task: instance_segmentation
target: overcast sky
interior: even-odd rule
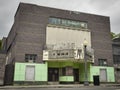
[[[0,0],[0,39],[7,36],[13,24],[14,16],[18,6],[20,2],[30,3],[44,6],[52,7],[61,9],[65,9],[69,10],[78,11],[82,12],[95,14],[109,16],[111,21],[111,31],[116,33],[120,33],[120,4],[120,0]]]

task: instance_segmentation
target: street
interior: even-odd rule
[[[41,88],[37,87],[31,88],[9,88],[11,89],[7,88],[1,89],[0,90],[120,90],[120,87],[101,87],[98,86],[94,87],[87,87],[73,88]]]

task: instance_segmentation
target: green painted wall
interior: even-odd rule
[[[49,62],[48,63],[48,67],[61,68],[61,67],[72,66],[78,68],[79,67],[79,63],[67,61],[60,61],[62,62],[58,61],[60,62],[56,61],[51,61]]]
[[[14,81],[25,81],[25,70],[27,65],[35,66],[35,81],[47,81],[47,76],[48,68],[47,63],[43,64],[29,63],[15,63],[15,68],[14,77]]]
[[[60,76],[59,79],[60,82],[74,82],[74,77],[72,76]]]
[[[90,66],[90,81],[93,82],[93,76],[96,75],[100,75],[100,69],[106,69],[107,71],[107,82],[115,82],[114,72],[114,68],[112,67],[106,67],[94,66]]]
[[[53,68],[51,67],[55,68],[59,68],[68,66],[72,66],[74,68],[79,68],[84,69],[84,63],[82,62],[78,62],[80,61],[76,62],[72,61],[74,60],[70,61],[66,61],[62,60],[64,61],[48,61],[48,67],[49,67]],[[88,68],[90,68],[90,63],[88,63]]]
[[[47,62],[44,64],[28,63],[15,63],[15,68],[14,77],[14,81],[25,81],[25,70],[27,65],[30,65],[35,66],[35,81],[47,81],[48,79],[47,80],[48,68],[50,67],[59,68],[69,66],[73,66],[71,67],[79,69],[79,81],[82,82],[85,80],[84,77],[85,76],[84,71],[84,63],[78,62],[63,61],[59,62],[57,61],[53,61],[51,62]],[[114,68],[112,67],[103,67],[95,66],[91,66],[89,62],[87,65],[88,69],[87,67],[88,71],[88,80],[91,82],[93,82],[93,76],[95,75],[99,75],[100,69],[106,69],[107,71],[107,78],[108,82],[115,82],[114,72]],[[72,82],[74,81],[74,77],[72,76],[60,76],[59,79],[59,81],[68,82]]]

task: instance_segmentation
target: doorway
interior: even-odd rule
[[[3,81],[4,83],[4,85],[12,85],[14,80],[14,65],[13,64],[9,64],[5,66],[5,76]]]
[[[26,66],[26,71],[25,76],[26,74],[25,79],[27,81],[34,81],[35,79],[35,66]]]
[[[107,73],[106,69],[100,69],[100,81],[103,82],[107,82]]]
[[[48,81],[59,81],[59,69],[57,68],[48,68]]]
[[[74,82],[79,82],[79,69],[75,69],[73,70],[74,74]]]

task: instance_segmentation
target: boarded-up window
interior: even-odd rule
[[[107,82],[107,74],[106,69],[100,69],[100,81],[103,82]]]
[[[25,80],[28,81],[34,81],[35,79],[35,66],[26,66],[26,71],[25,75],[26,73]]]

